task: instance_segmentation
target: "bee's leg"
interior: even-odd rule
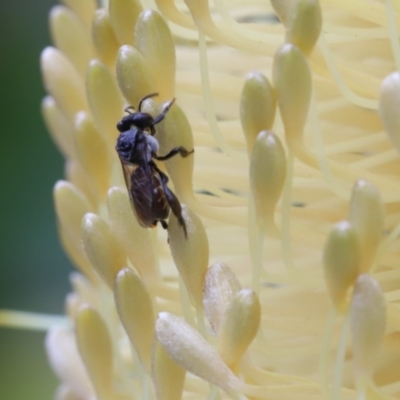
[[[154,118],[154,120],[153,125],[155,125],[162,121],[165,118],[166,114],[175,101],[175,98],[168,103],[166,105],[163,109],[163,111],[158,115]]]
[[[163,229],[167,230],[168,228],[168,223],[164,220],[160,220],[157,222],[160,222],[161,226],[162,224]]]
[[[172,191],[168,188],[167,184],[169,179],[162,171],[158,169],[158,167],[154,164],[153,168],[159,173],[163,187],[164,192],[166,196],[168,203],[173,213],[178,220],[179,223],[182,227],[184,231],[185,237],[187,240],[187,234],[186,225],[184,220],[182,216],[182,209],[180,203],[178,199]],[[164,220],[163,223],[167,224]]]
[[[186,158],[187,157],[191,154],[194,153],[194,149],[193,149],[190,151],[188,151],[185,147],[181,146],[179,147],[173,148],[171,151],[164,156],[158,156],[156,153],[154,156],[155,159],[162,161],[167,160],[173,157],[179,153],[182,157]]]

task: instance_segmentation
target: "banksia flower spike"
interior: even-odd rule
[[[50,27],[54,46],[44,50],[40,61],[47,95],[42,104],[43,116],[53,140],[66,159],[65,180],[55,183],[54,197],[60,241],[78,272],[71,275],[72,291],[66,298],[67,326],[50,326],[45,344],[50,364],[60,380],[56,400],[93,400],[241,398],[277,400],[320,399],[377,399],[400,398],[400,280],[399,263],[400,93],[398,32],[400,8],[395,3],[320,0],[252,1],[140,0],[65,0],[50,12]],[[165,112],[165,118],[154,125],[156,135],[145,142],[161,156],[180,146],[195,153],[155,162],[158,177],[169,176],[168,184],[178,199],[162,225],[168,229],[144,227],[133,211],[115,145],[119,134],[116,124],[129,112],[141,111],[155,117]],[[2,312],[1,324],[15,324],[16,316]]]

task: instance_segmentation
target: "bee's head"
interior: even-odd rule
[[[153,131],[154,119],[150,114],[141,112],[136,113],[132,113],[128,115],[123,117],[117,124],[117,129],[121,132],[125,132],[129,130],[133,127],[135,127],[142,131],[149,131],[147,130]]]

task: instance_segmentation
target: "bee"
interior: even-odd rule
[[[118,122],[117,127],[120,134],[117,140],[116,149],[121,162],[123,173],[131,202],[132,208],[140,225],[144,227],[155,227],[159,221],[164,229],[169,228],[166,220],[171,209],[182,228],[187,239],[187,232],[185,222],[182,216],[182,209],[179,201],[173,192],[168,188],[167,184],[169,179],[167,175],[161,171],[153,160],[167,160],[179,154],[183,157],[187,157],[194,152],[194,148],[189,151],[184,147],[176,147],[163,156],[158,156],[159,144],[155,137],[156,131],[154,126],[162,121],[175,101],[174,99],[167,103],[160,114],[153,118],[150,114],[141,111],[143,103],[146,99],[157,96],[159,93],[152,93],[142,98],[139,102],[137,113],[132,105],[124,109],[127,114]]]

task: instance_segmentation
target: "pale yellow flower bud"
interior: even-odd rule
[[[248,153],[251,154],[253,146],[258,134],[263,130],[271,130],[274,122],[276,109],[276,101],[274,92],[268,79],[261,73],[257,71],[252,71],[247,76],[247,78],[241,94],[240,113],[242,127],[247,143]]]
[[[155,389],[158,400],[181,400],[184,384],[186,371],[172,359],[164,348],[155,337],[153,349],[152,370],[152,376]]]
[[[129,338],[147,372],[150,373],[151,365],[151,355],[154,333],[154,315],[152,302],[149,294],[145,286],[138,276],[130,268],[125,268],[119,272],[116,279],[114,292],[117,309],[122,323]]]
[[[286,27],[289,18],[291,14],[293,8],[295,7],[297,0],[271,0],[271,4],[276,13],[281,21]]]
[[[157,275],[156,266],[157,265],[155,253],[152,242],[150,230],[140,226],[133,212],[129,197],[126,191],[118,187],[114,187],[109,190],[108,197],[108,208],[111,225],[117,239],[124,249],[129,258],[141,277],[147,284],[151,284],[154,279]]]
[[[348,304],[348,299],[347,297],[349,288],[353,285],[359,272],[360,264],[360,256],[359,241],[356,232],[348,221],[342,221],[335,225],[330,234],[325,245],[323,260],[324,264],[324,269],[326,282],[331,299],[334,305],[339,312],[346,311]]]
[[[89,30],[92,22],[92,18],[97,6],[96,0],[61,0],[69,8],[78,16]]]
[[[115,78],[110,71],[104,64],[97,60],[92,60],[89,66],[87,74],[87,84],[86,82],[87,95],[92,113],[97,126],[103,138],[106,142],[110,150],[114,148],[118,132],[116,128],[116,124],[123,114],[123,99],[118,89]]]
[[[134,0],[109,0],[109,12],[111,25],[116,37],[121,45],[127,44],[132,45],[134,44],[134,28],[138,17],[142,9],[140,1]]]
[[[111,26],[109,15],[107,10],[103,9],[97,9],[93,17],[92,27],[91,31],[93,43],[103,62],[110,67],[114,67],[115,59],[119,46],[119,44],[116,38],[113,30]]]
[[[178,105],[174,104],[170,109],[164,121],[157,126],[157,138],[160,146],[159,155],[166,155],[170,150],[176,147],[183,146],[190,152],[194,147],[192,131],[188,120],[186,116]],[[164,162],[166,166],[169,176],[174,184],[175,192],[183,203],[187,197],[191,196],[192,192],[192,179],[194,164],[194,160],[195,154],[192,154],[187,157],[176,156]],[[165,104],[162,104],[156,109],[160,112]]]
[[[85,77],[87,67],[91,59],[95,58],[95,53],[93,49],[90,33],[84,24],[74,13],[64,6],[56,6],[51,10],[50,17],[50,24],[52,39],[55,46],[70,60],[81,77]]]
[[[225,311],[223,317],[218,335],[219,339],[218,351],[220,356],[231,369],[236,370],[237,363],[252,341],[257,333],[259,328],[261,317],[261,310],[259,301],[256,294],[250,289],[246,288],[239,291],[235,296],[233,300]]]
[[[81,307],[75,320],[77,340],[80,353],[89,375],[94,386],[97,396],[99,400],[111,400],[113,391],[112,386],[113,363],[112,344],[109,332],[105,323],[99,313],[89,306],[86,305]]]
[[[258,134],[251,156],[250,165],[250,184],[255,205],[256,210],[257,220],[259,227],[267,230],[275,228],[274,215],[276,205],[281,195],[286,175],[286,161],[285,152],[279,139],[272,131],[263,131]]]
[[[275,54],[273,66],[273,84],[277,96],[278,104],[285,131],[286,140],[288,147],[295,151],[301,143],[308,112],[311,96],[311,72],[306,58],[298,47],[292,44],[284,44]]]
[[[294,44],[307,56],[311,53],[318,39],[322,26],[322,16],[320,6],[318,0],[298,0],[290,12],[287,24],[285,42]]]
[[[156,86],[160,101],[174,98],[175,74],[176,65],[175,60],[175,48],[171,33],[165,21],[158,12],[147,10],[141,13],[137,21],[135,28],[135,47],[143,56],[156,82]]]
[[[140,52],[131,46],[125,45],[119,49],[116,62],[116,74],[119,87],[125,98],[131,106],[136,107],[139,101],[145,96],[151,93],[157,92],[156,82],[144,58]]]
[[[199,217],[192,211],[186,205],[182,204],[182,216],[186,224],[187,238],[185,238],[184,230],[173,213],[171,212],[168,231],[169,235],[169,242],[173,259],[181,277],[183,280],[190,296],[196,307],[202,307],[202,295],[204,278],[208,267],[209,253],[208,239],[202,223]]]
[[[235,296],[240,290],[241,286],[239,281],[231,269],[226,265],[222,263],[216,263],[208,269],[204,279],[203,300],[204,309],[208,320],[215,332],[219,332],[221,321],[226,309],[233,300]]]
[[[81,164],[95,184],[98,193],[100,198],[104,198],[107,192],[109,186],[110,172],[110,163],[107,145],[96,128],[93,121],[87,113],[83,112],[77,114],[75,122],[77,151]]]
[[[400,115],[399,111],[400,107],[400,73],[396,71],[387,76],[382,82],[379,103],[379,113],[387,133],[397,151],[400,153]]]
[[[360,268],[361,272],[366,272],[370,267],[381,240],[384,227],[385,212],[384,207],[379,190],[370,182],[363,180],[359,180],[354,185],[350,202],[349,215],[349,221],[356,232],[359,240],[361,261]]]
[[[83,110],[86,111],[88,108],[82,79],[81,78],[71,62],[58,50],[48,46],[42,53],[41,58],[41,67],[45,88],[52,96],[61,109],[69,118],[73,119],[76,113]]]
[[[232,390],[231,388],[239,383],[237,379],[219,356],[206,340],[196,331],[181,319],[167,312],[161,312],[156,322],[156,332],[158,339],[173,360],[174,360],[186,370],[213,384],[217,385],[229,394]]]
[[[111,289],[114,287],[114,281],[116,276],[126,263],[126,256],[107,222],[95,214],[89,213],[84,216],[81,227],[82,231],[82,239],[85,252],[93,267]]]
[[[386,317],[386,306],[384,297],[381,288],[374,278],[367,274],[363,274],[358,277],[355,286],[351,306],[351,319],[353,352],[356,380],[370,380],[372,376],[383,337],[385,329]]]

